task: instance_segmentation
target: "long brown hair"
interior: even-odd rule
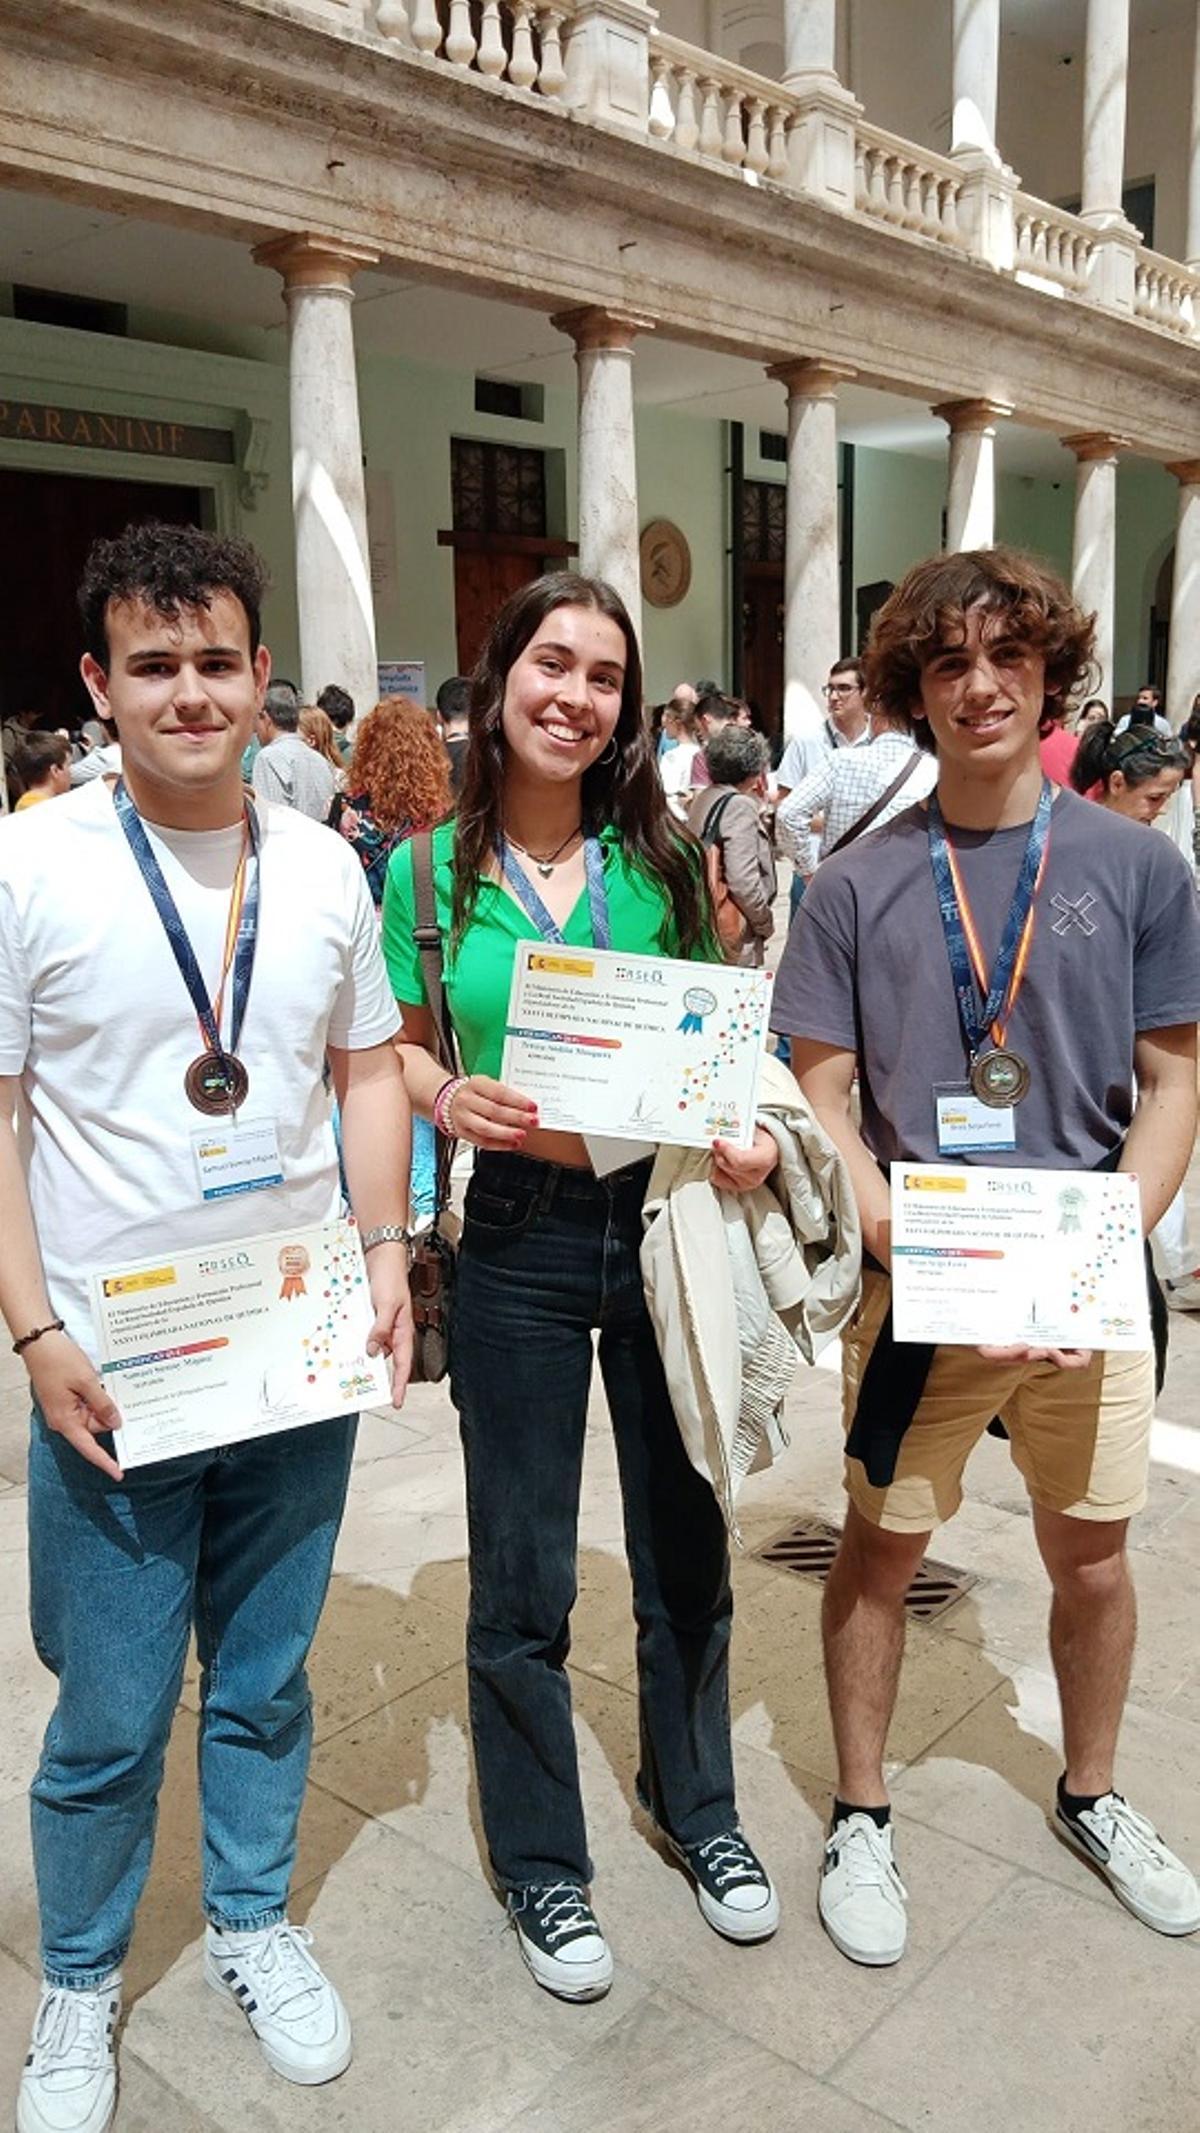
[[[382,699],[358,722],[347,780],[347,794],[352,798],[366,795],[375,820],[383,831],[393,833],[409,822],[423,829],[438,823],[450,809],[450,763],[426,708],[400,695]]]
[[[535,578],[511,596],[495,618],[471,681],[470,735],[457,814],[451,935],[457,944],[470,921],[480,881],[501,833],[506,758],[501,718],[509,672],[544,620],[559,607],[578,606],[600,613],[616,623],[624,637],[626,661],[613,750],[591,764],[582,777],[583,822],[594,832],[611,823],[617,830],[625,856],[662,887],[672,911],[679,951],[686,955],[709,939],[712,926],[703,871],[695,842],[667,809],[642,708],[642,668],[637,640],[627,610],[615,590],[603,580],[560,571]],[[659,942],[668,946],[666,921]]]

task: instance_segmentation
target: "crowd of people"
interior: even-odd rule
[[[465,1460],[470,1565],[466,1642],[471,1737],[489,1868],[534,1981],[570,2002],[600,1998],[613,1981],[581,1797],[568,1673],[584,1434],[595,1357],[615,1434],[637,1636],[638,1800],[653,1841],[690,1876],[703,1922],[734,1943],[763,1943],[780,1927],[779,1895],[739,1816],[730,1726],[730,1504],[687,1443],[642,1251],[652,1155],[608,1165],[501,1077],[511,975],[519,942],[759,967],[776,923],[779,856],[791,877],[762,1108],[748,1147],[717,1135],[696,1173],[731,1250],[776,1254],[782,1224],[802,1294],[820,1255],[837,1254],[846,1436],[847,1521],[824,1594],[823,1650],[839,1770],[816,1902],[832,1944],[867,1967],[898,1962],[908,1929],[883,1760],[904,1655],[904,1595],[936,1527],[958,1509],[967,1455],[990,1424],[1008,1434],[1045,1568],[1065,1747],[1052,1824],[1142,1924],[1170,1937],[1200,1930],[1200,1886],[1118,1784],[1114,1761],[1135,1636],[1127,1525],[1145,1502],[1157,1363],[1153,1353],[898,1343],[892,1322],[889,1162],[971,1160],[954,1119],[988,1108],[992,1163],[1135,1175],[1146,1236],[1175,1222],[1195,1133],[1200,944],[1191,811],[1200,711],[1174,736],[1149,690],[1121,718],[1088,700],[1095,627],[1051,571],[1004,548],[934,558],[912,569],[877,614],[865,653],[833,664],[822,726],[773,755],[747,704],[706,678],[647,715],[636,629],[609,585],[567,572],[533,578],[496,615],[473,675],[445,682],[432,709],[392,696],[360,713],[336,684],[311,705],[270,670],[260,560],[244,541],[149,524],[95,546],[80,592],[91,732],[43,735],[30,715],[4,729],[13,820],[0,826],[0,1097],[24,1133],[0,1132],[0,1308],[31,1379],[30,1562],[33,1639],[59,1690],[31,1793],[44,1978],[18,2102],[19,2133],[104,2133],[114,2117],[122,1971],[149,1865],[167,1740],[193,1625],[201,1659],[199,1764],[206,1977],[244,2013],[273,2071],[303,2086],[334,2080],[351,2061],[351,2016],[287,1905],[312,1735],[306,1661],[324,1602],[355,1443],[354,1413],[123,1470],[119,1411],[99,1367],[87,1279],[94,1269],[354,1215],[394,1405],[402,1404],[413,1352],[410,1264],[448,1146],[473,1151],[454,1281],[450,1380]],[[216,1204],[204,1189],[202,1120],[222,1114],[234,1145],[247,1118],[242,1190]],[[799,1353],[776,1301],[755,1340],[794,1369]]]

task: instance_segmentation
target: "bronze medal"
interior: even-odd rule
[[[997,1048],[981,1054],[972,1061],[969,1074],[971,1089],[979,1101],[991,1108],[1002,1109],[1020,1103],[1028,1093],[1031,1083],[1030,1069],[1022,1056],[1007,1048]]]
[[[207,1116],[214,1117],[236,1112],[245,1100],[249,1087],[248,1073],[241,1061],[233,1055],[209,1050],[192,1062],[185,1075],[185,1091],[189,1101],[196,1110]]]

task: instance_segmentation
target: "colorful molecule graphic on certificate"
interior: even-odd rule
[[[537,1101],[541,1126],[599,1137],[707,1147],[717,1135],[746,1147],[753,1138],[758,1079],[768,1022],[770,978],[764,971],[546,944],[522,943],[516,952],[501,1079]]]

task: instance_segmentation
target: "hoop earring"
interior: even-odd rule
[[[602,754],[596,760],[596,767],[606,766],[616,761],[619,752],[615,735],[610,736],[610,740]]]

